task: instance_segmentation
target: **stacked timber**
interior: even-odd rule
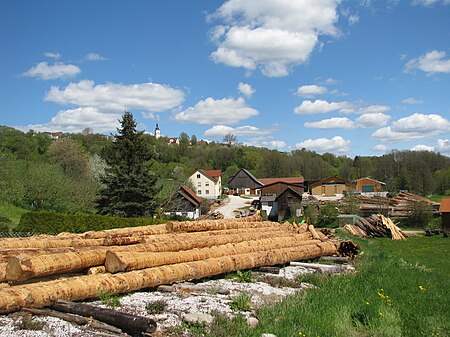
[[[406,192],[401,192],[393,198],[391,202],[393,206],[393,209],[391,215],[393,217],[406,217],[410,215],[411,211],[415,208],[415,204],[420,203],[429,207],[430,211],[439,209],[440,204],[427,199],[415,194]]]
[[[346,225],[345,228],[352,234],[363,238],[370,237],[389,237],[395,240],[405,240],[407,236],[402,232],[400,228],[395,225],[391,219],[379,214],[378,215],[372,214],[371,216],[364,218],[360,218],[355,224],[351,225]]]
[[[313,226],[261,221],[259,215],[246,218],[223,220],[209,220],[185,222],[172,222],[162,225],[103,231],[80,234],[64,234],[56,236],[42,236],[23,239],[0,239],[0,292],[0,312],[5,313],[25,308],[38,308],[52,305],[58,300],[74,301],[97,297],[100,293],[118,294],[175,282],[202,278],[234,271],[273,265],[336,254],[337,246],[322,233],[315,230]]]

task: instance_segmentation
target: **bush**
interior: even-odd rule
[[[338,224],[337,217],[339,214],[339,212],[335,205],[331,203],[328,203],[321,207],[319,213],[317,220],[317,226],[322,227],[328,227],[333,228],[338,227]]]
[[[143,226],[160,224],[166,222],[166,220],[155,219],[151,218],[126,218],[97,215],[88,215],[66,214],[44,211],[40,212],[28,212],[23,214],[18,225],[14,230],[17,232],[31,232],[37,234],[57,234],[62,232],[79,233],[90,231],[97,231],[115,228],[119,228]]]

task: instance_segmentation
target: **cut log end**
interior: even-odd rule
[[[9,261],[6,266],[6,270],[5,279],[8,281],[24,281],[31,278],[35,275],[32,270],[32,266],[27,257],[23,256],[16,256]]]
[[[106,271],[107,271],[111,273],[115,273],[123,271],[128,267],[128,263],[123,262],[116,252],[111,251],[107,251],[106,254],[105,265]]]

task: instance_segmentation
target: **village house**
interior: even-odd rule
[[[192,184],[195,188],[195,192],[197,196],[208,199],[219,199],[222,193],[221,170],[205,170],[199,169],[190,176],[190,180]]]
[[[174,194],[169,202],[165,208],[165,215],[176,215],[186,217],[192,219],[198,218],[201,214],[201,207],[202,199],[197,196],[189,187],[185,186],[181,186]]]
[[[302,200],[302,195],[295,190],[290,187],[286,187],[280,194],[265,195],[261,196],[261,210],[266,212],[267,215],[270,220],[282,220],[294,216],[301,216],[302,212],[301,202]]]

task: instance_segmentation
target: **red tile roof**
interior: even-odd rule
[[[442,213],[446,213],[450,212],[450,198],[444,198],[441,200],[441,204],[439,210]]]
[[[199,197],[187,186],[184,185],[179,188],[181,189],[187,193],[190,197],[199,203],[202,203],[203,200]]]
[[[222,171],[220,170],[201,170],[209,176],[213,178],[217,178],[221,176]]]
[[[267,185],[278,182],[282,182],[290,184],[298,183],[302,183],[304,182],[304,178],[302,177],[283,177],[281,178],[261,178],[257,179],[264,185]]]

